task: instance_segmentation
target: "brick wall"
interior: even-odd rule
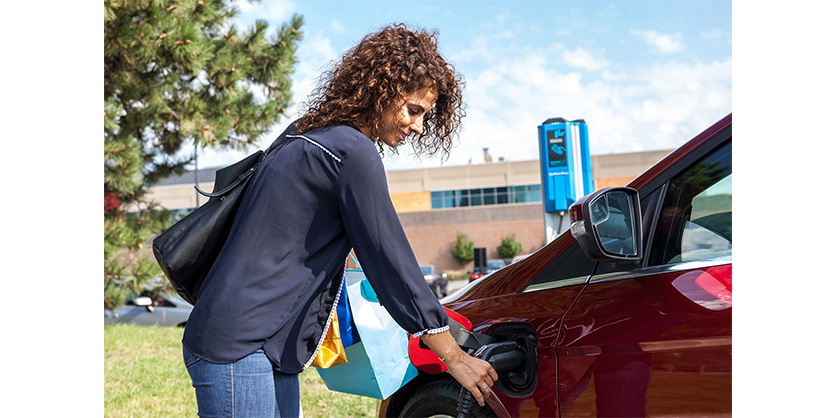
[[[442,272],[463,273],[473,268],[473,262],[461,266],[451,253],[458,233],[467,233],[477,247],[485,247],[489,259],[498,258],[497,248],[501,243],[502,238],[513,233],[523,246],[523,253],[530,253],[544,246],[544,237],[542,207],[541,203],[529,204],[491,206],[479,208],[451,209],[404,213],[399,214],[402,224],[419,264],[433,264]]]

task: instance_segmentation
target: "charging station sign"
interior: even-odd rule
[[[565,142],[566,138],[566,133],[565,129],[556,129],[547,131],[548,153],[548,165],[550,168],[559,167],[566,167],[567,163],[567,151]]]
[[[541,165],[541,174],[544,206],[546,213],[565,212],[572,203],[584,196],[594,191],[589,152],[587,124],[584,120],[567,121],[562,118],[551,118],[542,123],[538,128]]]

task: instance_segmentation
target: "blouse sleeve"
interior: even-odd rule
[[[365,273],[380,302],[400,326],[416,337],[428,333],[438,333],[448,330],[448,316],[426,283],[390,199],[383,164],[374,146],[358,146],[342,159],[339,184],[339,201],[341,214],[350,240]]]

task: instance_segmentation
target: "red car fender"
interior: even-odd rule
[[[433,374],[444,373],[447,369],[446,365],[439,359],[439,357],[421,342],[420,337],[417,338],[410,335],[408,349],[410,360],[417,369],[423,372]],[[451,322],[455,322],[459,324],[469,331],[472,331],[472,323],[465,317],[452,310],[445,308]]]

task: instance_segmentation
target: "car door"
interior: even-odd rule
[[[130,299],[126,305],[117,309],[114,322],[117,323],[127,323],[139,325],[157,325],[162,323],[165,318],[165,311],[162,309],[158,309],[153,305],[150,310],[149,307],[143,306],[138,306],[133,303],[133,299]]]
[[[190,313],[191,309],[187,302],[178,297],[174,298],[177,303],[167,299],[161,295],[147,291],[143,291],[139,296],[143,296],[151,298],[151,306],[137,306],[135,303],[136,298],[132,295],[127,298],[126,305],[117,309],[115,314],[111,320],[105,322],[116,323],[128,323],[140,325],[148,325],[171,326],[181,324],[186,322]]]
[[[729,127],[726,138],[710,140],[693,152],[698,155],[662,173],[653,183],[653,190],[641,189],[646,256],[640,266],[599,265],[564,319],[558,343],[558,392],[561,416],[731,416],[731,279],[732,275],[731,188],[731,135]]]

